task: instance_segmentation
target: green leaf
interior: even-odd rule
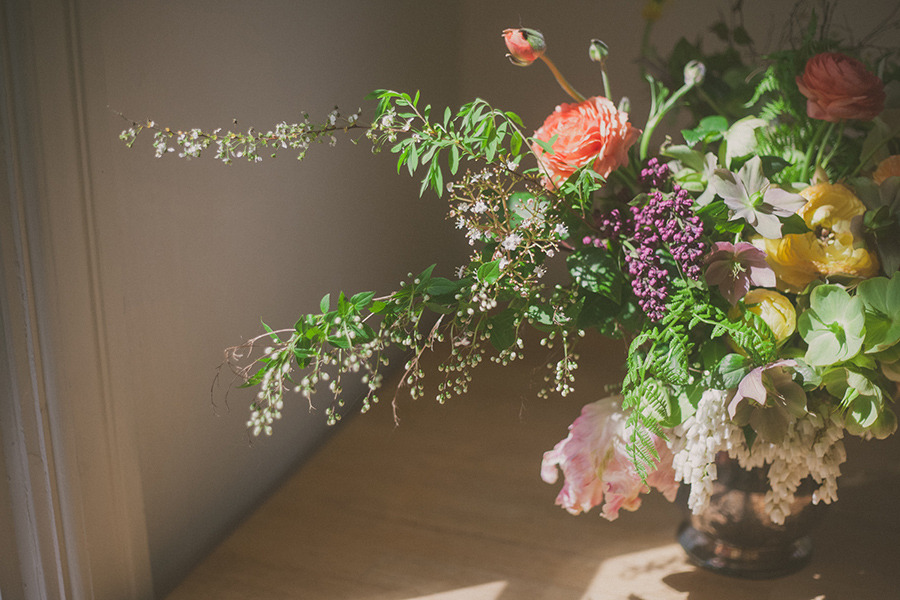
[[[436,155],[430,166],[428,179],[433,190],[439,197],[442,196],[443,190],[443,175]]]
[[[458,169],[460,157],[458,148],[455,144],[450,147],[449,166],[450,171],[452,175],[456,175]]]
[[[534,142],[538,144],[545,152],[552,155],[555,154],[553,148],[553,144],[558,136],[556,135],[548,141],[544,141],[536,138],[532,138]]]
[[[570,255],[566,261],[568,269],[575,282],[581,287],[595,293],[601,294],[617,302],[621,302],[622,287],[624,283],[624,279],[614,256],[604,248],[585,247]]]
[[[864,345],[867,353],[872,353],[884,351],[900,342],[900,273],[894,273],[891,279],[880,277],[874,278],[861,282],[857,289],[857,294],[865,306],[865,328],[866,332]]]
[[[320,302],[320,312],[325,313],[330,312],[330,294],[325,294]]]
[[[360,292],[351,297],[349,302],[355,307],[359,309],[367,305],[371,302],[374,297],[374,292]]]
[[[710,143],[721,138],[724,133],[728,128],[728,120],[724,117],[717,115],[702,118],[697,127],[687,130],[682,130],[681,132],[688,146],[693,146],[699,142]]]
[[[518,131],[514,131],[512,135],[510,141],[510,151],[512,155],[518,155],[521,151],[523,143],[523,137]]]
[[[416,278],[420,282],[426,282],[431,279],[432,274],[437,264],[432,264],[422,271]]]
[[[406,162],[409,156],[411,146],[407,145],[402,152],[398,158],[397,163],[397,173],[399,174],[403,166]]]
[[[490,285],[494,283],[499,279],[500,273],[499,260],[482,264],[477,271],[477,279],[482,282]]]
[[[507,309],[487,319],[490,332],[490,340],[493,346],[499,351],[506,350],[515,344],[517,339],[517,326],[518,317],[517,312],[511,309]]]
[[[783,220],[782,225],[782,235],[797,234],[803,234],[809,232],[810,230],[804,219],[795,213]]]
[[[419,160],[418,150],[413,142],[408,147],[409,152],[408,155],[407,162],[406,162],[410,176],[412,176],[418,166],[418,158]]]
[[[747,357],[737,354],[728,354],[721,360],[714,373],[714,384],[725,390],[736,388],[742,380],[751,369],[753,365]]]
[[[468,278],[456,281],[441,277],[436,277],[431,279],[425,289],[425,293],[432,297],[438,298],[448,296],[453,297],[462,289],[471,285],[471,279]]]
[[[326,341],[333,346],[337,348],[345,350],[350,348],[350,344],[346,337],[342,336],[327,336]]]
[[[705,155],[702,153],[693,149],[686,145],[672,145],[663,149],[661,154],[666,157],[681,161],[682,164],[694,171],[703,172],[705,167]]]
[[[515,113],[507,110],[504,114],[511,122],[515,124],[519,127],[524,127],[524,124],[522,120],[519,115]]]
[[[541,304],[533,303],[528,305],[526,310],[526,314],[534,327],[540,330],[549,330],[555,325],[553,317],[553,308],[546,304]]]

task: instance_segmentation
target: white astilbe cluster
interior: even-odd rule
[[[842,424],[834,419],[810,414],[791,424],[783,441],[777,444],[757,440],[750,449],[747,445],[743,430],[732,423],[727,412],[728,392],[710,389],[704,393],[698,404],[697,412],[674,429],[669,441],[674,454],[675,479],[691,485],[688,505],[694,514],[700,513],[708,506],[717,474],[715,459],[717,454],[724,451],[745,469],[769,465],[768,473],[770,488],[764,499],[766,511],[773,523],[782,524],[790,511],[797,488],[804,479],[811,476],[819,486],[813,493],[813,503],[831,503],[837,499],[837,479],[846,456],[842,440],[844,432]]]

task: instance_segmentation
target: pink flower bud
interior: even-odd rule
[[[512,63],[518,66],[528,66],[540,57],[546,51],[546,45],[542,34],[536,30],[525,28],[505,29],[502,34],[509,52],[507,55]]]

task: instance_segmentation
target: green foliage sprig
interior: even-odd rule
[[[264,324],[265,333],[227,351],[226,360],[245,387],[259,388],[248,425],[254,435],[270,434],[284,407],[286,392],[295,392],[309,401],[319,388],[327,386],[334,400],[324,409],[330,425],[341,419],[343,388],[355,378],[368,390],[360,405],[363,412],[379,401],[384,369],[397,354],[407,357],[401,384],[414,398],[423,394],[425,373],[418,363],[423,353],[443,343],[449,351],[439,370],[444,374],[436,395],[439,402],[467,391],[472,369],[489,354],[501,364],[523,357],[522,327],[530,325],[542,332],[541,346],[561,351],[561,359],[551,363],[543,394],[571,392],[578,358],[574,345],[583,331],[584,296],[557,286],[547,294],[543,282],[545,260],[567,250],[567,224],[588,218],[592,194],[603,182],[586,167],[556,192],[544,188],[539,167],[521,168],[522,160],[535,142],[524,135],[522,122],[516,114],[496,110],[480,99],[453,111],[446,109],[436,121],[431,106],[420,104],[419,96],[381,89],[370,96],[378,103],[372,123],[362,124],[358,112],[345,118],[336,108],[322,124],[315,124],[305,115],[302,124],[281,124],[269,132],[175,131],[150,121],[127,128],[120,137],[130,148],[144,129],[153,131],[157,157],[173,153],[189,160],[214,147],[218,158],[228,165],[239,157],[258,163],[267,150],[273,158],[280,149],[294,149],[302,160],[312,143],[335,143],[337,133],[364,132],[376,152],[385,148],[397,156],[397,172],[424,173],[420,192],[430,189],[449,202],[449,213],[474,247],[470,260],[452,279],[435,275],[433,266],[401,283],[397,290],[379,298],[372,292],[323,297],[318,310],[301,316],[292,329],[275,331]]]
[[[624,396],[623,407],[630,408],[628,423],[632,436],[629,452],[639,474],[644,477],[659,458],[650,434],[665,438],[663,430],[681,423],[697,405],[703,390],[722,388],[721,382],[713,380],[725,355],[720,354],[722,346],[709,343],[713,340],[725,339],[747,356],[753,365],[764,365],[775,359],[776,343],[767,325],[750,312],[740,319],[732,320],[725,311],[712,301],[707,289],[680,279],[676,292],[670,297],[665,315],[658,323],[644,327],[631,342],[626,363],[627,371],[623,384]]]

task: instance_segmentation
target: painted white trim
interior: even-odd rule
[[[25,598],[65,598],[66,569],[62,561],[61,516],[57,502],[52,454],[46,434],[50,427],[45,394],[42,385],[40,352],[37,346],[36,307],[29,238],[26,223],[30,195],[22,159],[28,154],[24,141],[28,129],[23,110],[23,43],[19,26],[22,7],[4,4],[0,9],[0,27],[3,33],[2,57],[3,93],[0,99],[0,137],[3,141],[3,194],[0,219],[0,250],[2,254],[2,295],[0,303],[3,337],[3,391],[10,401],[0,404],[0,434],[3,440],[9,486],[7,492],[10,502],[19,574],[6,574],[12,579],[3,583],[23,592]]]
[[[83,64],[77,0],[36,0],[25,3],[4,3],[0,9],[0,30],[6,43],[2,44],[2,151],[4,195],[0,207],[0,266],[4,275],[0,298],[5,360],[0,369],[12,401],[1,403],[0,420],[21,580],[27,598],[149,598],[153,596],[140,476],[127,403],[116,402],[111,392],[102,289],[92,199],[90,154],[87,141]]]

